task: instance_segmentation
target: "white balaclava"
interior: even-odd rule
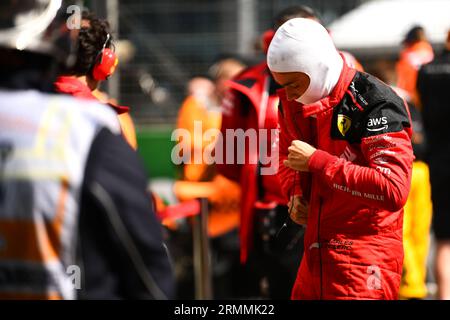
[[[336,49],[329,34],[325,28],[317,22],[310,19],[300,18],[294,18],[283,24],[277,31],[269,47],[267,58],[269,69],[274,72],[284,73],[287,72],[301,72],[306,74],[310,77],[310,82],[309,86],[303,95],[295,100],[303,104],[311,104],[329,95],[337,84],[343,67],[343,60]]]

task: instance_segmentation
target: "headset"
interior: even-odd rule
[[[94,65],[92,69],[92,75],[95,81],[103,81],[108,79],[115,71],[119,62],[118,57],[112,49],[106,47],[110,41],[111,37],[108,33],[102,49],[97,56],[95,60]]]

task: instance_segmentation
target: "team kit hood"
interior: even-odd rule
[[[329,95],[337,83],[343,67],[343,61],[335,47],[330,36],[325,28],[318,23],[310,19],[300,18],[294,18],[283,24],[277,31],[269,47],[267,58],[268,65],[271,71],[283,73],[288,72],[301,72],[306,74],[310,79],[310,84],[304,94],[295,101],[305,104],[311,104]]]

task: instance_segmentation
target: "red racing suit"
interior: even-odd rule
[[[258,148],[252,150],[249,146],[248,141],[243,145],[238,145],[235,140],[233,151],[225,139],[223,139],[224,160],[229,152],[234,152],[234,158],[233,164],[217,164],[218,173],[241,184],[241,210],[240,233],[241,250],[240,254],[242,263],[246,262],[249,251],[253,248],[254,220],[254,205],[258,199],[267,202],[273,202],[283,205],[287,205],[287,200],[283,195],[275,170],[273,175],[265,175],[258,177],[258,168],[257,163],[259,158],[258,154],[261,143],[266,145],[269,156],[272,144],[270,130],[276,130],[278,125],[278,112],[277,107],[279,101],[275,87],[270,86],[275,84],[271,78],[266,62],[248,68],[228,83],[230,88],[222,104],[222,136],[226,138],[226,131],[230,129],[246,131],[250,129],[257,131],[258,141]],[[245,148],[246,160],[244,164],[239,164],[236,158],[237,148]],[[267,135],[261,136],[258,129],[267,129]],[[279,161],[275,157],[274,161]],[[262,195],[261,188],[264,194]]]
[[[279,90],[281,105],[279,110],[280,134],[280,166],[278,175],[287,196],[298,194],[309,200],[309,210],[304,243],[304,255],[291,296],[292,299],[397,299],[402,271],[403,253],[402,235],[403,207],[407,199],[410,187],[413,153],[410,139],[412,131],[409,111],[403,100],[386,85],[374,77],[355,70],[345,65],[334,91],[327,97],[311,105],[303,105],[294,101],[287,101],[284,89]],[[291,140],[303,140],[317,148],[309,161],[309,172],[297,174],[282,164],[286,160]]]

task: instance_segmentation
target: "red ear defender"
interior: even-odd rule
[[[102,50],[98,63],[94,66],[92,74],[94,79],[97,81],[104,81],[114,73],[118,64],[118,60],[117,56],[114,51],[108,48]]]

